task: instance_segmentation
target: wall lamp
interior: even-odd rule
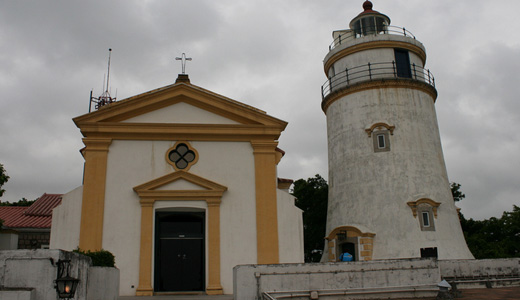
[[[70,276],[70,260],[58,260],[57,264],[58,270],[57,274],[57,278],[55,281],[55,287],[59,298],[64,298],[69,299],[74,297],[79,281],[79,279],[74,278]]]

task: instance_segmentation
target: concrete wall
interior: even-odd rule
[[[0,252],[0,287],[5,290],[1,291],[1,299],[22,299],[55,300],[57,296],[54,282],[57,276],[57,262],[60,260],[71,259],[71,265],[70,276],[80,280],[76,291],[75,300],[117,300],[117,293],[119,289],[118,270],[113,267],[111,271],[104,273],[94,272],[92,275],[98,277],[91,280],[90,288],[87,287],[91,266],[91,259],[85,256],[74,253],[57,250],[6,250]],[[96,291],[95,297],[88,297],[88,290]],[[100,282],[105,282],[102,287],[99,286]]]
[[[53,209],[50,243],[49,249],[59,249],[71,251],[79,247],[79,238],[81,213],[83,186],[80,186],[62,196],[62,200],[61,204]]]
[[[119,295],[119,282],[120,276],[118,268],[104,267],[90,267],[88,271],[87,294],[87,300],[117,300]]]
[[[8,251],[0,251],[0,286],[11,288],[34,288],[34,298],[40,300],[56,300],[56,291],[54,287],[54,281],[57,276],[57,260],[72,259],[71,276],[80,279],[77,290],[76,300],[86,300],[86,296],[87,274],[90,263],[90,258],[73,253],[56,250],[12,250]]]
[[[18,233],[10,231],[2,231],[4,232],[0,232],[0,250],[16,250],[18,246]]]
[[[255,265],[242,265],[234,268],[234,295],[235,299],[245,300],[254,299],[263,292],[306,291],[323,291],[368,288],[384,288],[399,287],[403,289],[411,286],[432,291],[422,293],[423,296],[436,296],[437,286],[441,279],[437,261],[433,260],[405,259],[407,260],[395,260],[364,262],[341,263],[305,264]],[[404,294],[397,293],[392,296],[403,296]],[[345,299],[339,297],[326,299]]]
[[[494,259],[472,260],[453,260],[439,261],[439,265],[442,277],[458,278],[469,277],[495,277],[516,275],[518,278],[520,275],[520,258],[512,258],[508,259]]]
[[[286,191],[278,189],[277,192],[278,226],[278,230],[280,238],[279,241],[279,247],[280,263],[303,263],[304,261],[303,216],[302,215],[303,211],[294,205],[296,199]]]

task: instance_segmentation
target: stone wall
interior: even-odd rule
[[[510,258],[508,259],[494,259],[472,260],[453,260],[439,261],[439,267],[441,272],[441,276],[459,289],[472,288],[478,288],[506,286],[520,286],[520,258]]]
[[[302,295],[301,299],[310,299],[312,292],[318,297],[327,296],[327,299],[344,299],[350,295],[366,299],[374,298],[417,297],[435,297],[438,291],[437,285],[441,280],[437,261],[433,259],[403,259],[399,260],[385,260],[361,262],[350,262],[310,264],[251,265],[242,265],[234,268],[234,297],[241,300],[260,299],[263,292],[275,296],[284,296],[297,294]]]
[[[90,258],[79,254],[60,250],[5,250],[0,252],[0,300],[21,299],[53,300],[57,299],[57,293],[55,289],[55,282],[57,275],[57,262],[60,260],[71,260],[71,265],[70,276],[80,280],[76,291],[75,300],[93,300],[97,299],[110,300],[117,300],[119,285],[119,270],[113,268],[108,272],[91,272],[92,267]]]
[[[48,248],[50,241],[50,232],[19,232],[18,237],[18,249],[42,249],[42,246],[46,246]]]

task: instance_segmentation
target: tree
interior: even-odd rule
[[[454,182],[453,182],[451,183],[450,184],[451,190],[453,197],[454,201],[457,202],[464,199],[465,198],[465,194],[460,190],[461,186],[462,185]]]
[[[2,197],[5,191],[6,190],[2,189],[3,184],[4,184],[8,181],[10,177],[7,174],[6,170],[5,170],[3,165],[1,163],[0,166],[0,197]]]
[[[489,219],[481,220],[466,219],[463,214],[459,212],[461,225],[468,247],[476,259],[505,258],[520,257],[520,207],[514,205],[511,212],[504,212],[501,218],[493,217]],[[457,183],[451,183],[451,190],[453,195],[454,201],[459,201],[465,198],[465,196],[460,189],[461,185]]]
[[[489,219],[481,220],[466,219],[461,215],[461,223],[468,246],[473,255],[478,259],[499,258],[505,258],[520,257],[520,207],[514,205],[511,212],[504,212],[501,218],[493,217]]]
[[[37,200],[27,200],[26,198],[22,198],[22,199],[16,202],[10,203],[12,202],[0,202],[0,206],[30,206]]]
[[[327,205],[328,201],[328,184],[318,173],[314,178],[300,179],[294,183],[293,194],[296,198],[296,206],[303,210],[304,243],[305,262],[318,262],[321,257],[321,253],[324,248],[324,238],[326,234]]]

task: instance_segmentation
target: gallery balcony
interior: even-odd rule
[[[373,26],[361,28],[354,30],[341,30],[333,32],[333,37],[334,39],[331,45],[329,45],[329,51],[360,38],[373,36],[388,35],[398,36],[410,38],[414,40],[416,39],[414,35],[409,31],[404,28],[395,26],[386,25],[384,26]]]
[[[341,72],[333,76],[321,86],[322,98],[324,100],[332,94],[344,91],[354,86],[368,82],[377,81],[388,81],[392,80],[411,81],[421,84],[425,84],[431,87],[435,90],[435,80],[433,75],[429,70],[417,65],[414,63],[409,65],[398,64],[394,61],[389,62],[371,63],[351,68],[348,68]]]

